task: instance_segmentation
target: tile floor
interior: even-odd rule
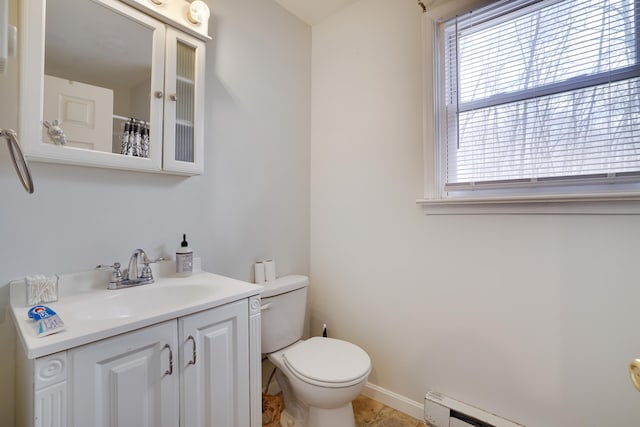
[[[425,427],[425,423],[393,409],[363,395],[359,395],[352,403],[354,414],[356,427]],[[274,412],[279,414],[283,399],[279,396],[269,396],[263,397],[263,426],[272,426],[279,424],[276,417],[274,417]]]
[[[352,402],[356,423],[356,427],[425,427],[425,422],[411,417],[401,412],[395,410],[363,395],[361,395]]]

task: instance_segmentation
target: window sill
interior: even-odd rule
[[[457,215],[494,214],[571,214],[604,215],[608,214],[617,215],[633,215],[640,214],[640,193],[612,193],[608,194],[562,195],[514,197],[476,198],[426,199],[419,199],[415,202],[422,207],[424,213],[428,215]]]

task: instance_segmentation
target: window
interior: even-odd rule
[[[469,198],[624,192],[640,192],[640,47],[637,40],[640,33],[640,0],[518,0],[498,2],[479,10],[446,21],[439,25],[437,38],[440,53],[437,59],[439,86],[436,152],[439,164],[439,187],[443,198]]]

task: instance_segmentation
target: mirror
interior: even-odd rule
[[[23,144],[23,151],[29,160],[142,171],[160,172],[162,168],[163,99],[154,94],[164,89],[165,29],[164,23],[118,0],[22,0],[20,30],[21,62],[19,130]],[[125,130],[133,129],[133,137],[124,138]]]
[[[48,2],[45,27],[45,45],[43,118],[47,121],[58,120],[66,135],[67,143],[70,147],[143,157],[149,157],[148,125],[150,121],[150,103],[152,67],[153,30],[112,9],[103,4],[85,0],[57,0]],[[43,142],[54,143],[44,136]]]

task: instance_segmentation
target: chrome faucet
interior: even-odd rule
[[[147,256],[143,249],[136,249],[131,256],[129,261],[128,268],[125,272],[125,280],[150,279],[152,283],[153,281],[152,273],[149,265],[150,261]],[[138,268],[141,257],[143,266],[142,270],[140,274],[138,274]]]
[[[96,269],[109,268],[113,268],[112,276],[107,288],[112,290],[154,283],[153,274],[150,265],[152,263],[164,261],[164,258],[159,258],[154,260],[150,260],[143,249],[136,249],[131,256],[129,261],[128,268],[124,270],[120,270],[121,265],[118,261],[111,265],[98,265]]]

